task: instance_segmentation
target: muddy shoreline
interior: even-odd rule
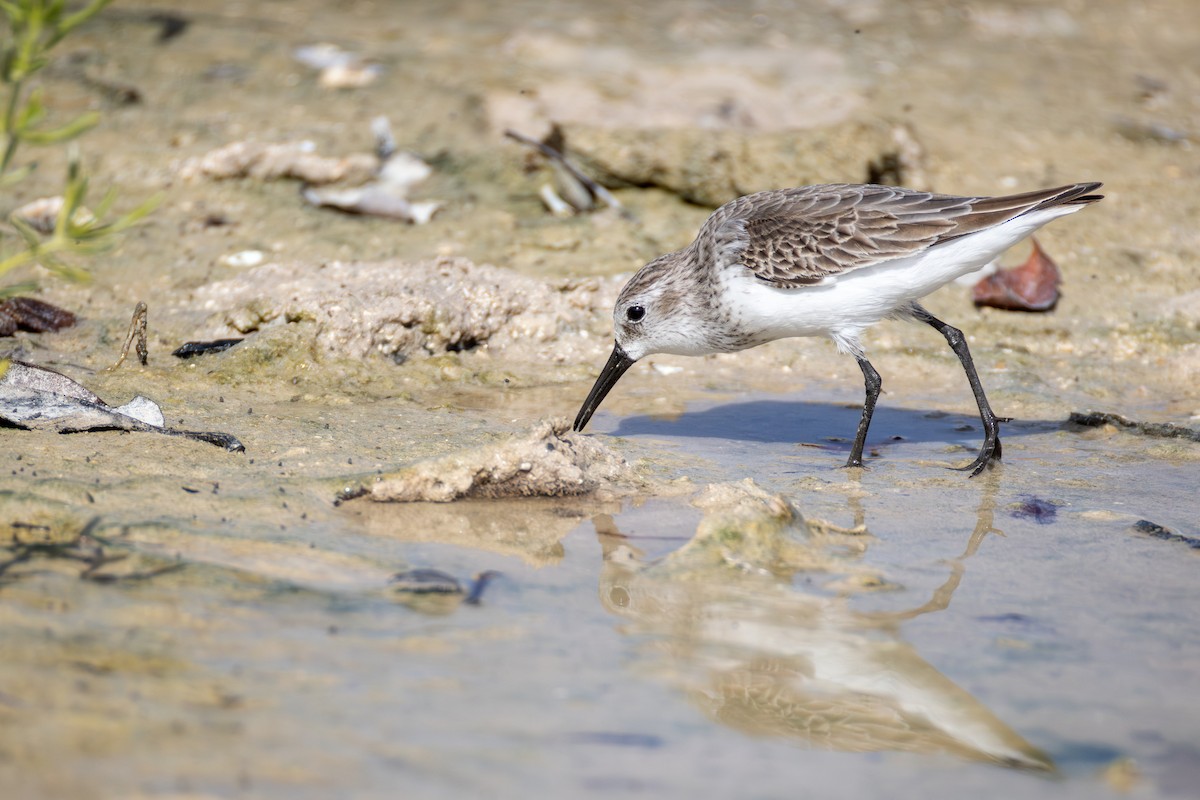
[[[1199,195],[1200,69],[1189,3],[853,3],[593,5],[267,2],[250,5],[204,0],[180,11],[187,28],[164,42],[152,11],[118,2],[69,41],[42,81],[54,115],[99,109],[104,122],[80,142],[95,187],[117,187],[123,209],[159,192],[160,208],[92,267],[94,283],[76,287],[37,273],[41,298],[79,314],[75,328],[0,339],[0,353],[58,369],[116,408],[140,393],[157,402],[171,427],[236,435],[245,453],[141,433],[58,433],[0,428],[0,562],[0,612],[10,655],[0,669],[0,781],[20,797],[462,796],[735,794],[753,779],[764,797],[787,796],[798,783],[857,798],[976,793],[986,796],[1187,796],[1200,773],[1192,692],[1200,655],[1194,624],[1197,444],[1112,423],[1120,418],[1200,429]],[[580,440],[547,421],[574,415],[611,346],[611,303],[626,276],[654,256],[686,245],[716,202],[769,185],[866,180],[882,158],[909,183],[947,193],[994,194],[1100,179],[1107,199],[1037,235],[1064,275],[1063,296],[1051,314],[975,310],[968,286],[949,286],[927,300],[931,312],[965,330],[993,406],[1006,417],[1004,465],[972,481],[946,467],[969,461],[981,436],[970,393],[954,356],[936,332],[885,322],[864,338],[885,385],[863,475],[841,471],[862,397],[859,368],[825,341],[789,341],[710,358],[652,357],[625,376]],[[373,178],[376,116],[387,116],[398,148],[429,166],[402,199],[439,205],[423,225],[308,205],[296,172],[202,175],[197,160],[238,142],[290,146],[306,170],[346,167],[336,188]],[[544,160],[502,134],[509,127],[536,138],[560,124],[570,155],[607,182],[622,208],[555,218],[537,193],[555,178]],[[388,588],[391,575],[431,567],[459,579],[500,571],[479,605],[409,603]],[[361,57],[376,76],[360,88],[332,89],[294,51],[322,41]],[[5,211],[53,193],[65,168],[63,152],[40,148],[36,174],[5,195]],[[442,501],[441,468],[469,500],[375,504],[354,492],[401,479]],[[149,305],[149,361],[111,371],[137,301]],[[187,340],[245,338],[231,349],[182,361],[169,354]],[[499,485],[528,488],[543,477],[553,496],[483,499]],[[550,473],[529,453],[549,443],[563,459]],[[123,103],[103,86],[134,84],[142,101]],[[1067,424],[1072,412],[1108,414],[1097,427]],[[549,424],[549,438],[505,450]]]

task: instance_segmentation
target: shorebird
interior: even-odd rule
[[[623,288],[614,307],[615,347],[573,423],[580,432],[618,379],[638,360],[653,353],[701,355],[742,350],[785,337],[826,336],[858,362],[865,380],[865,401],[847,467],[862,467],[864,443],[883,382],[867,358],[859,338],[866,328],[886,318],[907,318],[930,325],[943,335],[963,366],[977,403],[986,438],[976,460],[962,468],[974,476],[1002,455],[998,418],[990,408],[962,331],[930,315],[917,301],[951,281],[976,270],[1048,222],[1103,198],[1093,192],[1102,184],[1091,182],[1001,197],[960,197],[879,185],[832,184],[759,192],[731,201],[711,214],[690,246],[655,259],[640,269]]]

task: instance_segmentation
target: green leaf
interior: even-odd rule
[[[0,62],[0,75],[2,75],[4,83],[14,86],[10,91],[15,92],[19,90],[16,86],[16,81],[13,75],[16,57],[16,49],[10,45],[6,47],[3,52],[3,58]]]
[[[68,192],[76,189],[81,186],[84,187],[82,191],[86,192],[87,179],[83,172],[81,164],[81,158],[79,149],[77,145],[73,144],[68,147],[68,159],[66,181],[66,187]]]
[[[24,249],[4,259],[0,264],[0,275],[1,275],[26,263],[33,259],[34,251],[28,249]]]
[[[95,15],[113,0],[94,0],[87,6],[57,23],[56,31],[47,45],[47,49],[60,40],[69,32]]]
[[[26,246],[35,254],[41,245],[41,239],[37,231],[26,222],[14,214],[9,216],[9,223],[14,227],[25,242]]]
[[[74,186],[68,186],[68,194],[64,196],[63,201],[55,220],[53,235],[55,239],[77,238],[71,235],[72,219],[75,215],[83,196],[72,197],[70,191]]]
[[[48,130],[34,131],[27,130],[23,132],[21,138],[30,144],[39,145],[53,144],[75,138],[99,123],[100,119],[99,114],[95,112],[89,112],[60,127]]]
[[[42,89],[36,89],[29,94],[24,107],[19,113],[13,126],[13,133],[23,138],[25,133],[40,121],[45,116],[45,108],[42,100],[43,94]]]
[[[0,13],[8,23],[7,37],[0,33],[0,88],[5,91],[0,103],[0,189],[11,187],[29,175],[36,164],[10,168],[19,144],[52,145],[72,140],[100,122],[99,114],[90,111],[60,125],[45,126],[47,111],[42,90],[24,91],[23,81],[48,65],[48,51],[74,29],[91,20],[113,0],[0,0]],[[49,237],[42,237],[27,222],[10,216],[11,229],[19,236],[25,247],[0,258],[0,276],[33,261],[67,280],[90,280],[89,272],[69,262],[104,251],[117,243],[117,235],[140,221],[158,206],[160,197],[151,197],[126,214],[107,220],[116,200],[116,193],[108,190],[93,212],[83,213],[89,182],[72,147],[68,153],[68,172],[62,191],[63,205],[55,220],[55,230]],[[27,282],[0,288],[0,298],[32,285]]]
[[[97,220],[102,219],[109,214],[117,196],[116,189],[110,188],[101,200],[96,206],[92,213]]]
[[[0,287],[0,299],[31,293],[37,290],[38,284],[33,281],[24,281],[24,282],[8,285],[10,286]]]
[[[8,0],[0,0],[0,9],[9,19],[10,26],[15,28],[23,18],[23,11],[18,5]]]
[[[56,221],[55,236],[60,235],[64,232],[78,226],[74,225],[74,220],[82,205],[83,200],[86,194],[87,182],[83,180],[67,187],[62,208]],[[71,238],[79,238],[77,234]]]
[[[72,282],[81,283],[90,282],[91,276],[88,272],[78,267],[70,265],[57,256],[49,253],[42,253],[37,260],[42,266],[60,276]]]
[[[16,184],[23,180],[35,170],[37,164],[28,164],[12,170],[7,173],[0,176],[0,189],[7,188]]]
[[[112,223],[108,228],[114,233],[126,230],[142,220],[155,210],[160,204],[162,200],[162,194],[156,194],[144,201],[132,210]]]

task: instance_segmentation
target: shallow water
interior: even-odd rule
[[[1185,531],[1195,509],[1181,504],[1195,469],[1163,462],[1146,440],[1120,433],[1100,441],[1041,422],[1008,426],[1005,465],[972,481],[943,467],[968,455],[975,434],[952,430],[966,419],[907,409],[880,409],[873,437],[886,441],[859,480],[837,467],[846,445],[821,442],[821,432],[851,427],[855,411],[834,404],[774,396],[694,408],[674,422],[600,414],[597,431],[617,434],[630,457],[685,451],[693,476],[748,474],[799,503],[807,515],[847,526],[866,523],[865,552],[846,550],[842,571],[800,570],[790,576],[676,560],[701,515],[681,498],[610,504],[544,500],[401,506],[350,503],[322,521],[272,535],[236,526],[227,534],[126,532],[143,553],[181,551],[190,567],[141,582],[95,586],[62,572],[24,576],[5,585],[5,712],[9,719],[7,783],[24,795],[386,796],[398,786],[422,796],[645,793],[663,796],[742,793],[753,774],[753,796],[785,796],[799,783],[855,796],[956,792],[1093,797],[1111,792],[1097,774],[1120,759],[1134,759],[1157,796],[1187,796],[1197,777],[1192,735],[1199,707],[1188,687],[1200,660],[1189,589],[1200,555],[1185,545],[1138,536],[1129,527],[1139,517]],[[488,568],[503,573],[477,608],[438,601],[397,602],[385,583],[392,570],[432,566],[463,578]],[[883,590],[864,593],[845,579],[862,567],[881,577]],[[1006,769],[1010,751],[1029,765]]]
[[[1195,427],[1200,401],[1194,145],[1132,137],[1119,116],[1200,132],[1200,71],[1189,3],[945,4],[765,3],[750,13],[724,4],[562,5],[189,3],[189,30],[166,44],[142,9],[117,4],[76,40],[95,73],[138,83],[145,102],[116,108],[62,69],[47,77],[53,109],[101,108],[106,123],[83,140],[97,186],[116,184],[128,204],[159,190],[165,202],[81,288],[48,282],[44,296],[83,313],[79,329],[15,340],[22,357],[61,368],[116,405],[141,392],[160,402],[172,426],[232,432],[248,446],[244,456],[164,437],[110,433],[66,436],[0,429],[0,542],[68,542],[85,529],[121,560],[88,568],[84,550],[48,546],[0,572],[0,783],[6,797],[237,797],[820,796],[1189,797],[1200,787],[1200,628],[1196,627],[1197,444],[1063,424],[1070,411],[1092,408]],[[966,330],[996,412],[1018,418],[1003,427],[1004,465],[973,480],[946,468],[972,459],[981,434],[960,369],[934,333],[887,323],[866,338],[885,383],[862,474],[841,470],[857,420],[862,376],[827,344],[792,342],[707,360],[655,359],[624,377],[588,428],[633,464],[644,489],[618,500],[575,498],[394,505],[332,501],[340,490],[418,460],[501,440],[545,417],[573,415],[603,359],[603,340],[539,365],[484,346],[425,359],[347,358],[316,352],[312,322],[264,328],[232,351],[183,363],[166,353],[224,322],[195,305],[196,288],[245,274],[225,257],[251,248],[285,264],[462,256],[539,277],[619,274],[687,241],[708,212],[659,187],[616,190],[635,217],[548,218],[535,198],[541,173],[499,131],[511,124],[530,134],[550,116],[594,138],[642,125],[774,135],[849,119],[905,121],[925,147],[924,178],[941,191],[998,192],[1093,178],[1106,180],[1107,201],[1038,234],[1067,277],[1063,299],[1053,315],[975,313],[960,286],[931,297],[930,309]],[[239,139],[313,140],[324,155],[369,151],[369,119],[379,113],[436,171],[419,195],[447,205],[424,227],[303,207],[294,183],[180,181],[174,164]],[[805,515],[855,532],[808,533],[768,515],[725,524],[690,503],[703,485],[749,478]],[[327,92],[290,52],[324,38],[381,62],[383,78],[363,91]],[[388,578],[424,566],[459,578],[498,569],[481,602],[397,595]],[[151,363],[107,373],[137,298],[150,304]],[[14,204],[54,189],[61,153],[45,150],[39,176],[17,188]],[[863,180],[862,163],[835,163],[822,180]],[[1132,528],[1146,519],[1184,537],[1160,540]]]

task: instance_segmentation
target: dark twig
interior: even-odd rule
[[[584,185],[591,194],[602,201],[607,205],[625,215],[629,215],[621,204],[607,189],[585,174],[566,157],[563,153],[547,144],[509,129],[505,131],[505,136],[537,150],[547,158],[559,164],[574,178]]]
[[[1179,438],[1200,442],[1200,432],[1191,428],[1171,423],[1155,423],[1132,420],[1116,413],[1104,412],[1071,412],[1066,422],[1083,427],[1100,427],[1106,424],[1110,424],[1144,436],[1160,438]]]
[[[131,345],[136,338],[137,344],[136,351],[141,365],[146,366],[148,362],[147,329],[148,309],[144,302],[139,301],[135,307],[126,338],[119,357],[115,363],[104,371],[114,371],[123,364],[128,354]]]

